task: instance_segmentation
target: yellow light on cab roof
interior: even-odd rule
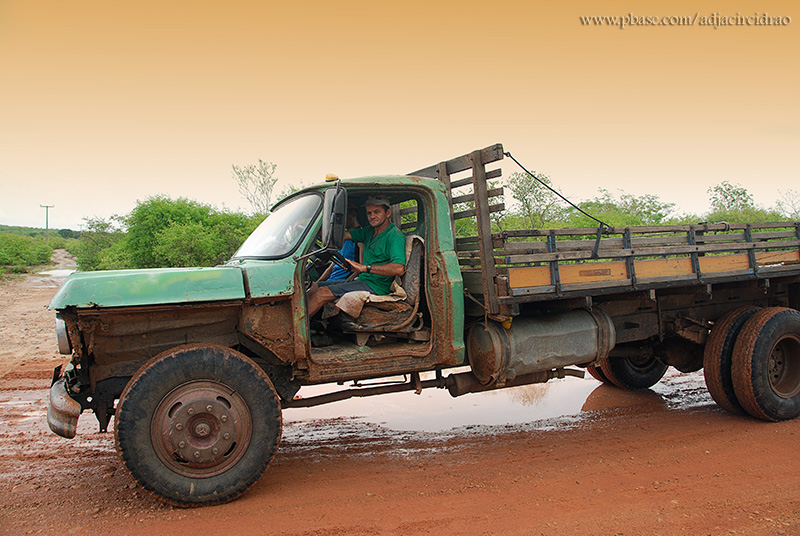
[[[325,181],[328,182],[333,182],[339,180],[339,177],[335,174],[326,174]]]

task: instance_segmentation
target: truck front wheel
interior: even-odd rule
[[[762,420],[777,421],[792,419],[800,415],[800,312],[789,308],[771,307],[755,313],[744,325],[738,337],[733,351],[732,376],[736,397],[744,409],[751,415]]]
[[[143,487],[165,502],[184,507],[228,502],[243,494],[264,472],[277,450],[282,430],[280,404],[273,386],[264,371],[245,356],[226,347],[213,345],[186,345],[157,356],[144,365],[130,381],[121,395],[116,412],[116,444],[126,467]]]

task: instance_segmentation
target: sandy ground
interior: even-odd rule
[[[53,332],[54,316],[45,308],[57,288],[58,279],[33,275],[0,282],[0,534],[148,534],[193,535],[204,533],[309,535],[455,534],[750,535],[800,535],[800,421],[766,423],[725,413],[708,401],[682,408],[654,391],[627,393],[600,385],[589,395],[579,416],[507,426],[468,426],[441,433],[398,431],[350,418],[287,422],[279,454],[263,477],[242,498],[226,505],[186,510],[163,505],[138,487],[122,466],[113,447],[113,434],[98,434],[93,416],[83,415],[76,440],[61,439],[48,431],[45,419],[46,398],[53,367],[65,361],[57,352]],[[672,375],[673,395],[697,396],[695,383],[680,383],[680,375]],[[61,253],[53,260],[62,267],[72,261]]]

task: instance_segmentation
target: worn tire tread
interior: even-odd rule
[[[257,481],[270,464],[277,450],[282,431],[282,422],[279,398],[269,378],[262,369],[245,356],[225,346],[206,344],[188,344],[166,351],[151,359],[141,367],[128,383],[120,396],[115,415],[115,445],[126,468],[142,487],[159,500],[178,507],[192,507],[226,503],[238,497]],[[241,469],[245,466],[231,468],[229,472],[236,471],[242,475],[233,484],[192,497],[186,497],[176,490],[154,485],[152,471],[139,466],[135,458],[141,455],[134,449],[153,449],[148,435],[142,432],[142,422],[151,417],[141,405],[141,401],[156,406],[164,395],[177,385],[163,381],[167,375],[181,377],[191,380],[204,368],[212,370],[217,366],[213,361],[221,356],[225,359],[233,358],[236,362],[232,364],[269,388],[263,390],[264,399],[260,401],[257,411],[251,411],[254,428],[259,425],[274,439],[266,444],[256,444],[255,431],[247,454],[253,449],[265,449],[262,456],[257,456],[254,450],[252,462],[245,471]],[[208,487],[211,479],[191,479],[172,473],[162,465],[164,471],[156,470],[177,482],[197,481],[200,486]],[[175,366],[176,360],[185,359],[187,354],[195,354],[191,367]],[[215,357],[196,355],[199,350],[211,350]],[[132,400],[140,403],[128,408]],[[262,422],[257,425],[255,420],[260,416]],[[277,424],[277,430],[269,429]]]
[[[727,312],[715,325],[707,341],[704,353],[703,365],[705,382],[708,390],[715,402],[721,407],[734,414],[746,414],[736,396],[733,384],[731,368],[733,350],[737,338],[747,320],[761,308],[750,306],[743,306]]]
[[[596,364],[591,364],[586,366],[587,372],[594,378],[604,384],[609,385],[617,385],[608,378],[604,372],[600,363]]]
[[[780,325],[789,322],[796,324],[796,329],[800,332],[800,312],[787,307],[770,307],[757,312],[744,325],[738,337],[733,351],[732,370],[733,383],[737,399],[745,411],[755,418],[767,421],[780,421],[794,418],[800,410],[800,394],[787,403],[780,400],[776,405],[777,396],[773,393],[768,380],[768,363],[760,362],[768,358],[773,343],[771,339],[785,327]]]
[[[654,359],[653,366],[646,372],[642,372],[637,370],[632,366],[627,358],[613,356],[602,361],[601,365],[602,371],[616,386],[629,390],[645,389],[655,385],[664,375],[669,366]]]

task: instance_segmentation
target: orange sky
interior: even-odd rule
[[[78,228],[83,217],[126,213],[145,197],[162,193],[233,208],[246,207],[231,176],[231,164],[255,163],[259,158],[277,163],[280,185],[317,182],[328,172],[344,176],[407,172],[499,141],[530,168],[548,173],[556,185],[577,200],[594,196],[598,187],[640,195],[651,192],[691,213],[707,210],[707,188],[724,180],[744,185],[762,205],[773,205],[781,190],[795,189],[800,165],[800,69],[800,13],[794,2],[531,2],[303,2],[274,4],[266,1],[120,2],[0,0],[0,224],[44,226],[43,204],[53,204],[50,226]],[[789,26],[635,26],[622,28],[580,25],[580,15],[632,15],[641,16],[769,15],[792,18]],[[506,175],[516,170],[509,161],[503,165]]]

